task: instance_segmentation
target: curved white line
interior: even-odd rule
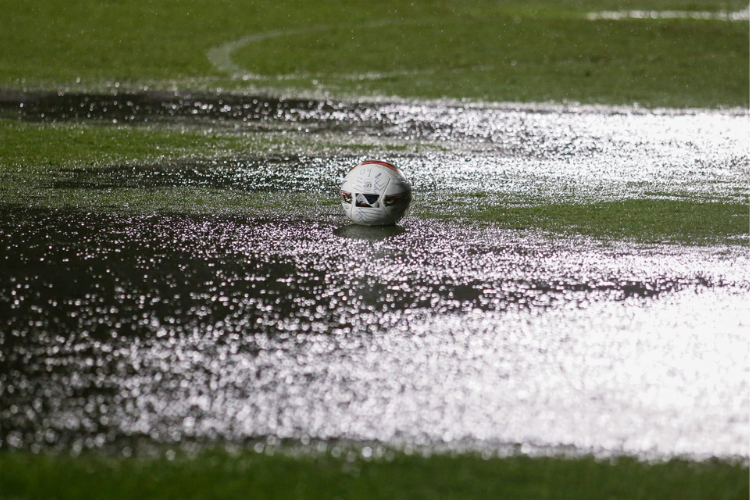
[[[263,75],[251,72],[237,65],[232,59],[232,53],[250,44],[274,38],[323,32],[333,29],[337,26],[321,25],[316,27],[276,30],[249,35],[207,50],[208,61],[217,69],[235,79],[252,80],[299,80],[332,77],[345,80],[372,80],[398,76],[437,73],[437,69],[413,70],[399,70],[387,72],[349,73],[297,73],[278,75]],[[655,19],[692,19],[734,21],[747,21],[750,17],[750,8],[741,11],[733,12],[720,11],[716,12],[688,11],[608,11],[587,13],[586,18],[590,20]],[[412,21],[380,20],[354,26],[360,28],[370,28],[384,26],[416,24],[426,20]],[[495,69],[491,64],[464,69],[451,70],[454,74],[469,71],[484,71]]]
[[[249,44],[280,37],[320,32],[332,29],[332,26],[317,26],[317,27],[297,29],[277,30],[250,35],[237,40],[225,43],[208,51],[207,56],[212,65],[219,70],[230,75],[235,78],[252,79],[267,79],[276,78],[249,72],[236,65],[232,60],[231,56],[233,52]]]
[[[436,73],[437,69],[413,70],[398,70],[387,72],[348,73],[296,73],[280,75],[263,75],[251,72],[237,65],[232,59],[232,54],[237,50],[251,44],[274,38],[323,32],[331,30],[338,26],[322,25],[308,28],[277,30],[254,34],[229,42],[208,50],[207,55],[210,62],[216,69],[227,74],[236,79],[251,80],[283,80],[312,79],[330,77],[347,80],[373,80],[397,76],[406,76],[420,74],[431,74]],[[356,28],[370,28],[384,26],[416,24],[425,20],[411,21],[381,20],[357,25]],[[478,71],[484,71],[494,68],[491,66],[471,67],[467,70],[453,70],[453,72]]]

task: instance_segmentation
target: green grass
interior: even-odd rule
[[[734,243],[747,244],[747,236],[750,229],[750,208],[747,204],[698,200],[689,198],[679,199],[658,198],[652,199],[629,199],[617,201],[586,203],[537,203],[529,205],[512,205],[485,196],[479,209],[474,202],[476,196],[451,196],[462,207],[448,212],[437,212],[426,209],[418,210],[417,215],[444,218],[461,218],[488,222],[511,229],[530,229],[537,228],[555,233],[588,235],[603,240],[620,240],[625,239],[651,243],[660,242],[690,244]]]
[[[266,75],[310,73],[323,85],[364,94],[378,94],[434,98],[470,98],[493,101],[570,101],[626,104],[637,102],[652,106],[694,106],[747,105],[748,72],[747,57],[747,26],[739,23],[654,22],[650,24],[642,21],[596,22],[578,19],[521,18],[517,23],[511,15],[481,15],[475,17],[428,20],[413,24],[358,28],[353,32],[346,28],[272,39],[249,45],[235,52],[235,60],[241,67]],[[352,83],[331,75],[363,74],[369,72],[384,72],[386,77]],[[303,86],[311,77],[296,81]],[[293,52],[295,60],[283,56]],[[395,71],[407,71],[403,74],[388,74]]]
[[[299,0],[271,2],[195,0],[79,2],[43,1],[4,2],[0,28],[0,87],[98,89],[119,85],[123,88],[189,88],[322,93],[430,98],[440,97],[503,101],[556,101],[686,107],[748,106],[748,23],[740,22],[674,20],[609,22],[584,20],[586,12],[619,9],[740,10],[748,5],[738,0],[720,2],[673,0],[646,1],[582,0],[520,2],[400,1],[367,2],[363,0],[312,3]],[[237,67],[272,77],[258,81],[234,80],[209,62],[208,50],[253,34],[282,30],[308,29],[326,27],[310,33],[274,37],[238,48],[231,56]],[[398,73],[372,80],[342,79],[341,75],[371,72]],[[276,80],[278,74],[316,73],[291,80]],[[380,21],[392,22],[375,28],[370,23]]]
[[[0,456],[0,499],[29,499],[43,498],[74,499],[106,498],[110,500],[140,498],[228,499],[233,498],[271,499],[417,499],[479,499],[518,498],[584,500],[615,499],[648,499],[713,500],[746,499],[748,495],[748,466],[719,461],[691,462],[677,459],[662,463],[647,464],[630,458],[620,458],[611,463],[590,458],[570,459],[520,457],[483,459],[473,455],[457,456],[435,455],[429,458],[396,454],[393,460],[349,460],[330,456],[269,456],[247,452],[234,455],[223,452],[205,452],[195,458],[157,459],[113,458],[95,454],[85,454],[76,458],[33,455],[27,452],[2,452]]]
[[[0,173],[21,169],[32,170],[37,167],[71,167],[96,164],[113,164],[136,159],[141,162],[149,162],[186,157],[199,154],[204,158],[218,157],[242,150],[272,152],[279,150],[286,150],[283,137],[258,134],[251,135],[234,133],[209,126],[203,127],[154,125],[150,126],[62,124],[49,124],[27,123],[0,119]]]

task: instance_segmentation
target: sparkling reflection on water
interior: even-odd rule
[[[134,215],[26,208],[4,205],[0,211],[0,447],[73,449],[109,447],[119,450],[137,443],[232,443],[281,438],[365,441],[491,451],[510,445],[661,456],[747,456],[750,256],[746,245],[699,247],[621,243],[606,245],[588,239],[499,229],[491,226],[407,218],[400,229],[350,227],[338,211],[304,206],[297,216],[254,218],[235,215]],[[172,161],[152,165],[74,166],[40,179],[39,191],[138,189],[196,186],[221,190],[236,197],[254,190],[324,193],[334,190],[343,170],[358,161],[357,148],[404,152],[388,155],[408,172],[419,198],[442,201],[446,193],[489,193],[514,203],[685,196],[736,202],[747,197],[747,111],[655,111],[529,105],[524,107],[390,103],[360,104],[223,96],[118,95],[14,95],[0,94],[0,116],[27,121],[82,121],[217,127],[224,132],[305,138],[307,146],[293,155]],[[310,138],[355,149],[318,146]]]
[[[235,95],[179,95],[175,93],[151,93],[108,95],[70,94],[16,94],[0,92],[0,117],[25,121],[111,123],[144,126],[152,124],[203,127],[239,134],[261,134],[302,140],[294,154],[271,158],[192,159],[184,162],[72,169],[70,179],[57,181],[55,187],[113,188],[187,185],[246,190],[282,189],[291,191],[330,190],[338,184],[344,170],[357,160],[344,148],[321,158],[319,150],[327,148],[307,142],[371,148],[375,156],[385,154],[407,172],[412,185],[421,192],[447,190],[469,194],[479,190],[519,198],[592,200],[650,196],[700,196],[705,198],[743,202],[747,199],[748,158],[747,139],[750,129],[747,110],[649,110],[592,106],[528,104],[483,105],[467,103],[375,103],[323,101]]]
[[[750,295],[750,269],[745,247],[642,246],[624,243],[606,247],[584,238],[563,238],[447,222],[408,220],[400,232],[369,234],[347,227],[342,216],[321,214],[318,222],[221,216],[134,216],[14,209],[0,217],[3,240],[0,297],[0,337],[2,348],[0,431],[3,447],[117,447],[141,437],[155,443],[220,441],[238,442],[263,437],[367,440],[487,450],[518,442],[540,447],[570,446],[583,451],[652,455],[745,456],[748,430],[747,300]]]

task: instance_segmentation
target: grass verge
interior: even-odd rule
[[[205,452],[194,458],[156,459],[113,458],[90,453],[75,458],[36,455],[26,452],[0,452],[0,497],[17,499],[164,498],[219,499],[242,498],[265,499],[410,499],[484,499],[511,498],[584,500],[589,499],[707,499],[716,500],[745,499],[748,495],[748,466],[720,461],[695,462],[680,460],[648,464],[627,457],[605,462],[589,458],[569,459],[520,457],[483,459],[475,455],[421,457],[398,454],[391,460],[348,460],[344,457],[267,455],[244,452],[237,455],[214,451]]]

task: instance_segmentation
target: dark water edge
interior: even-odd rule
[[[329,115],[336,112],[364,112],[366,106],[325,100],[294,99],[232,94],[181,94],[169,92],[148,92],[105,94],[51,92],[28,92],[24,93],[0,90],[0,117],[33,122],[78,121],[86,120],[111,122],[138,123],[157,120],[202,119],[251,121],[301,119],[313,115]]]

